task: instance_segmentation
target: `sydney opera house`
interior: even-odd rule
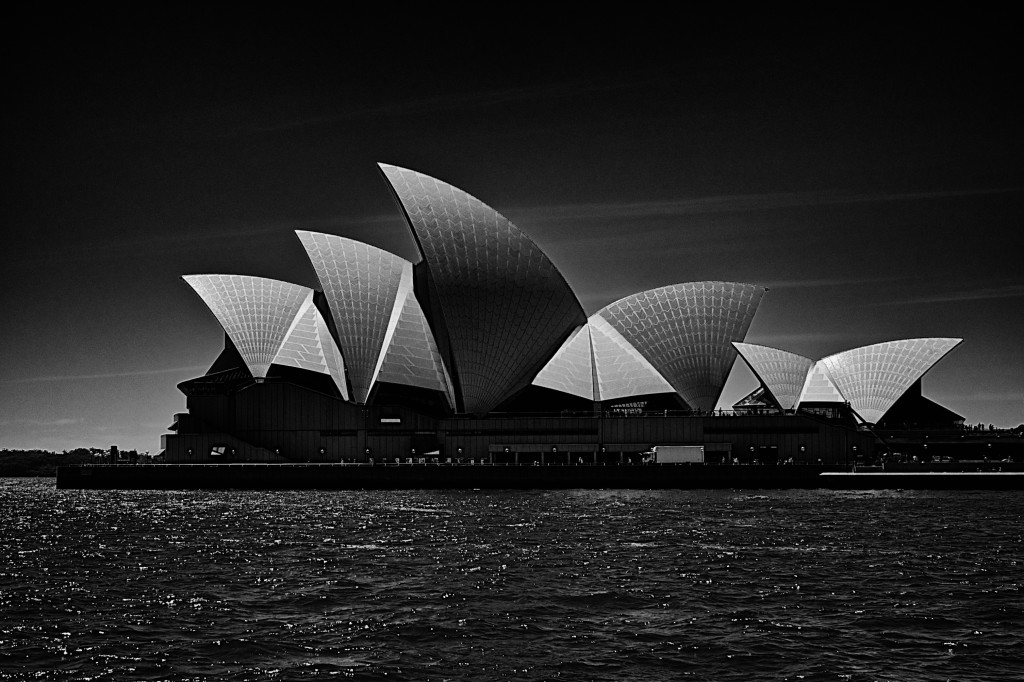
[[[183,277],[224,328],[224,348],[206,374],[178,385],[188,403],[163,439],[165,462],[366,462],[621,463],[637,461],[655,445],[701,445],[708,462],[845,462],[871,456],[880,446],[878,431],[911,423],[953,424],[963,419],[921,396],[921,377],[962,340],[954,338],[918,338],[884,342],[815,359],[744,341],[766,289],[752,284],[714,281],[676,283],[627,296],[587,316],[569,284],[543,251],[508,219],[462,190],[418,172],[381,163],[381,171],[411,229],[421,259],[415,264],[377,247],[332,234],[297,231],[321,289],[248,275],[200,274]],[[748,365],[761,387],[728,410],[715,410],[737,357]]]

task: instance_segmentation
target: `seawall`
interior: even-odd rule
[[[628,466],[558,466],[475,465],[237,464],[202,465],[157,464],[153,465],[87,465],[58,467],[56,487],[64,489],[329,489],[346,490],[377,489],[834,489],[1024,489],[1024,473],[844,473],[841,467],[805,465],[779,466],[650,465]]]

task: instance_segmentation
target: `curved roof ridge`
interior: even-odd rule
[[[760,348],[781,352],[807,359],[812,362],[816,361],[813,358],[799,354],[789,350],[765,344],[756,344],[745,342],[733,342],[733,346],[744,346]]]
[[[906,338],[893,339],[885,341],[881,341],[840,351],[821,358],[821,361],[857,350],[901,342],[924,341],[931,341],[935,340],[948,341],[957,341],[953,348],[964,340],[962,338],[954,337],[910,337]]]
[[[635,292],[621,297],[607,304],[598,310],[598,313],[605,309],[628,299],[647,293],[657,292],[671,288],[689,285],[704,284],[725,284],[754,287],[762,288],[766,293],[769,289],[763,286],[749,283],[729,281],[727,280],[699,280],[697,281],[677,282]]]
[[[457,190],[471,199],[484,205],[496,215],[508,223],[509,227],[523,239],[531,244],[550,261],[550,258],[530,235],[500,212],[471,194],[445,181],[414,170],[395,165],[378,162],[378,166],[388,179],[388,174],[383,170],[387,168],[407,172],[430,178],[436,182],[441,183]],[[555,266],[554,271],[573,295],[582,310],[582,305],[575,296],[575,293],[559,269]],[[419,247],[419,240],[417,239],[417,247]],[[421,250],[421,257],[424,257]]]

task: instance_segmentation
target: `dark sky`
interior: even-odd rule
[[[671,283],[710,279],[750,282],[770,287],[746,339],[816,358],[861,345],[916,336],[960,336],[966,340],[924,378],[924,393],[971,421],[1011,426],[1024,422],[1024,279],[1021,243],[1024,191],[1020,42],[1008,18],[813,37],[712,29],[641,42],[606,36],[568,42],[531,33],[449,32],[410,40],[416,27],[364,36],[358,23],[304,17],[236,24],[229,16],[195,18],[171,14],[116,23],[105,17],[40,18],[12,26],[4,49],[4,248],[0,254],[3,330],[0,352],[0,447],[118,446],[152,451],[185,401],[175,384],[205,371],[223,345],[219,325],[179,276],[222,272],[265,276],[319,286],[293,230],[310,229],[352,237],[416,260],[414,243],[375,165],[379,160],[427,173],[464,189],[503,213],[545,249],[577,292],[588,314],[626,294]],[[757,385],[740,361],[723,397],[728,405]]]

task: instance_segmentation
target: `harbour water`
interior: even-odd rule
[[[612,491],[128,491],[56,490],[52,479],[0,479],[0,679],[284,680],[317,678],[456,680],[507,679],[623,680],[1020,680],[1024,663],[1024,494],[1013,491]]]

